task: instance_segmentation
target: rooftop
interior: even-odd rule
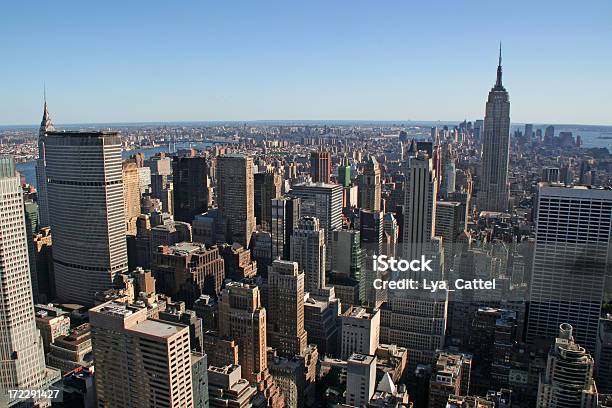
[[[363,307],[357,307],[351,306],[342,316],[349,317],[365,319],[371,319],[376,315],[377,311],[376,309],[372,310],[367,309]]]
[[[164,338],[170,337],[184,329],[186,326],[164,322],[157,320],[152,320],[148,319],[142,322],[141,322],[130,328],[131,331],[137,332],[157,337]]]

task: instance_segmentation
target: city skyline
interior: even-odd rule
[[[154,3],[144,8],[72,4],[41,6],[39,12],[26,15],[20,5],[10,4],[0,32],[8,37],[19,35],[19,47],[6,42],[1,53],[12,56],[0,70],[6,80],[5,97],[0,103],[0,124],[19,125],[37,122],[42,89],[45,82],[56,123],[162,122],[216,120],[401,120],[454,120],[483,117],[483,90],[491,88],[489,72],[495,66],[497,43],[502,40],[508,76],[504,79],[512,93],[514,123],[539,123],[612,124],[605,109],[606,95],[612,91],[612,84],[607,75],[612,61],[603,50],[610,49],[611,28],[607,22],[611,5],[606,2],[592,3],[590,8],[577,9],[545,2],[510,9],[483,3],[464,6],[448,3],[440,10],[425,6],[393,3],[380,7],[361,2],[325,4],[287,5],[272,2],[260,5],[243,4],[235,10],[223,5],[193,4],[175,9]],[[49,21],[56,21],[53,32],[40,29]],[[572,30],[560,29],[561,21],[572,21]]]
[[[556,122],[608,123],[612,35],[612,5],[599,0],[577,8],[548,1],[506,5],[483,2],[426,4],[389,0],[378,5],[363,0],[324,2],[181,2],[81,3],[71,0],[24,14],[16,3],[6,7],[10,22],[0,21],[0,32],[21,33],[18,44],[7,40],[0,50],[11,58],[0,67],[7,94],[0,98],[0,123],[40,114],[38,124],[0,127],[0,406],[27,408],[57,407],[152,408],[364,408],[612,408],[612,125],[560,125]],[[416,115],[424,120],[385,120],[396,115]],[[457,121],[426,120],[432,112]],[[177,115],[220,119],[176,120]],[[36,81],[47,82],[35,98]]]

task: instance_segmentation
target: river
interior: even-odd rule
[[[17,164],[17,170],[25,176],[26,182],[36,187],[36,162],[35,160]],[[147,159],[161,152],[168,152],[170,148],[167,145],[163,146],[122,151],[122,155],[125,160],[136,153],[143,153],[146,160]],[[214,143],[206,142],[200,142],[198,143],[176,143],[176,150],[191,148],[202,149],[210,146]]]

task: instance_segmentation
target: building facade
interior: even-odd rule
[[[121,140],[117,132],[67,132],[47,132],[45,145],[48,188],[48,203],[53,241],[53,256],[57,296],[61,301],[92,305],[96,292],[110,288],[115,274],[126,272],[128,267],[122,179]]]

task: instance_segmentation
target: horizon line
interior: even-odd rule
[[[475,123],[478,119],[470,120],[466,119],[460,120],[433,120],[393,119],[260,119],[242,120],[236,119],[218,120],[172,120],[150,121],[86,122],[54,123],[54,126],[83,126],[106,125],[132,126],[139,125],[170,124],[220,124],[224,123],[241,124],[247,124],[251,123],[262,124],[270,124],[285,123],[299,125],[306,123],[313,124],[349,124],[353,123],[370,124],[391,124],[400,126],[406,124],[432,124],[439,123],[443,125],[452,124],[459,124],[465,121]],[[605,127],[612,127],[612,123],[608,124],[596,123],[563,123],[541,122],[510,122],[511,126],[531,124],[535,126],[553,125],[554,126],[582,126]],[[0,128],[38,128],[41,124],[35,123],[33,124],[0,124]]]

